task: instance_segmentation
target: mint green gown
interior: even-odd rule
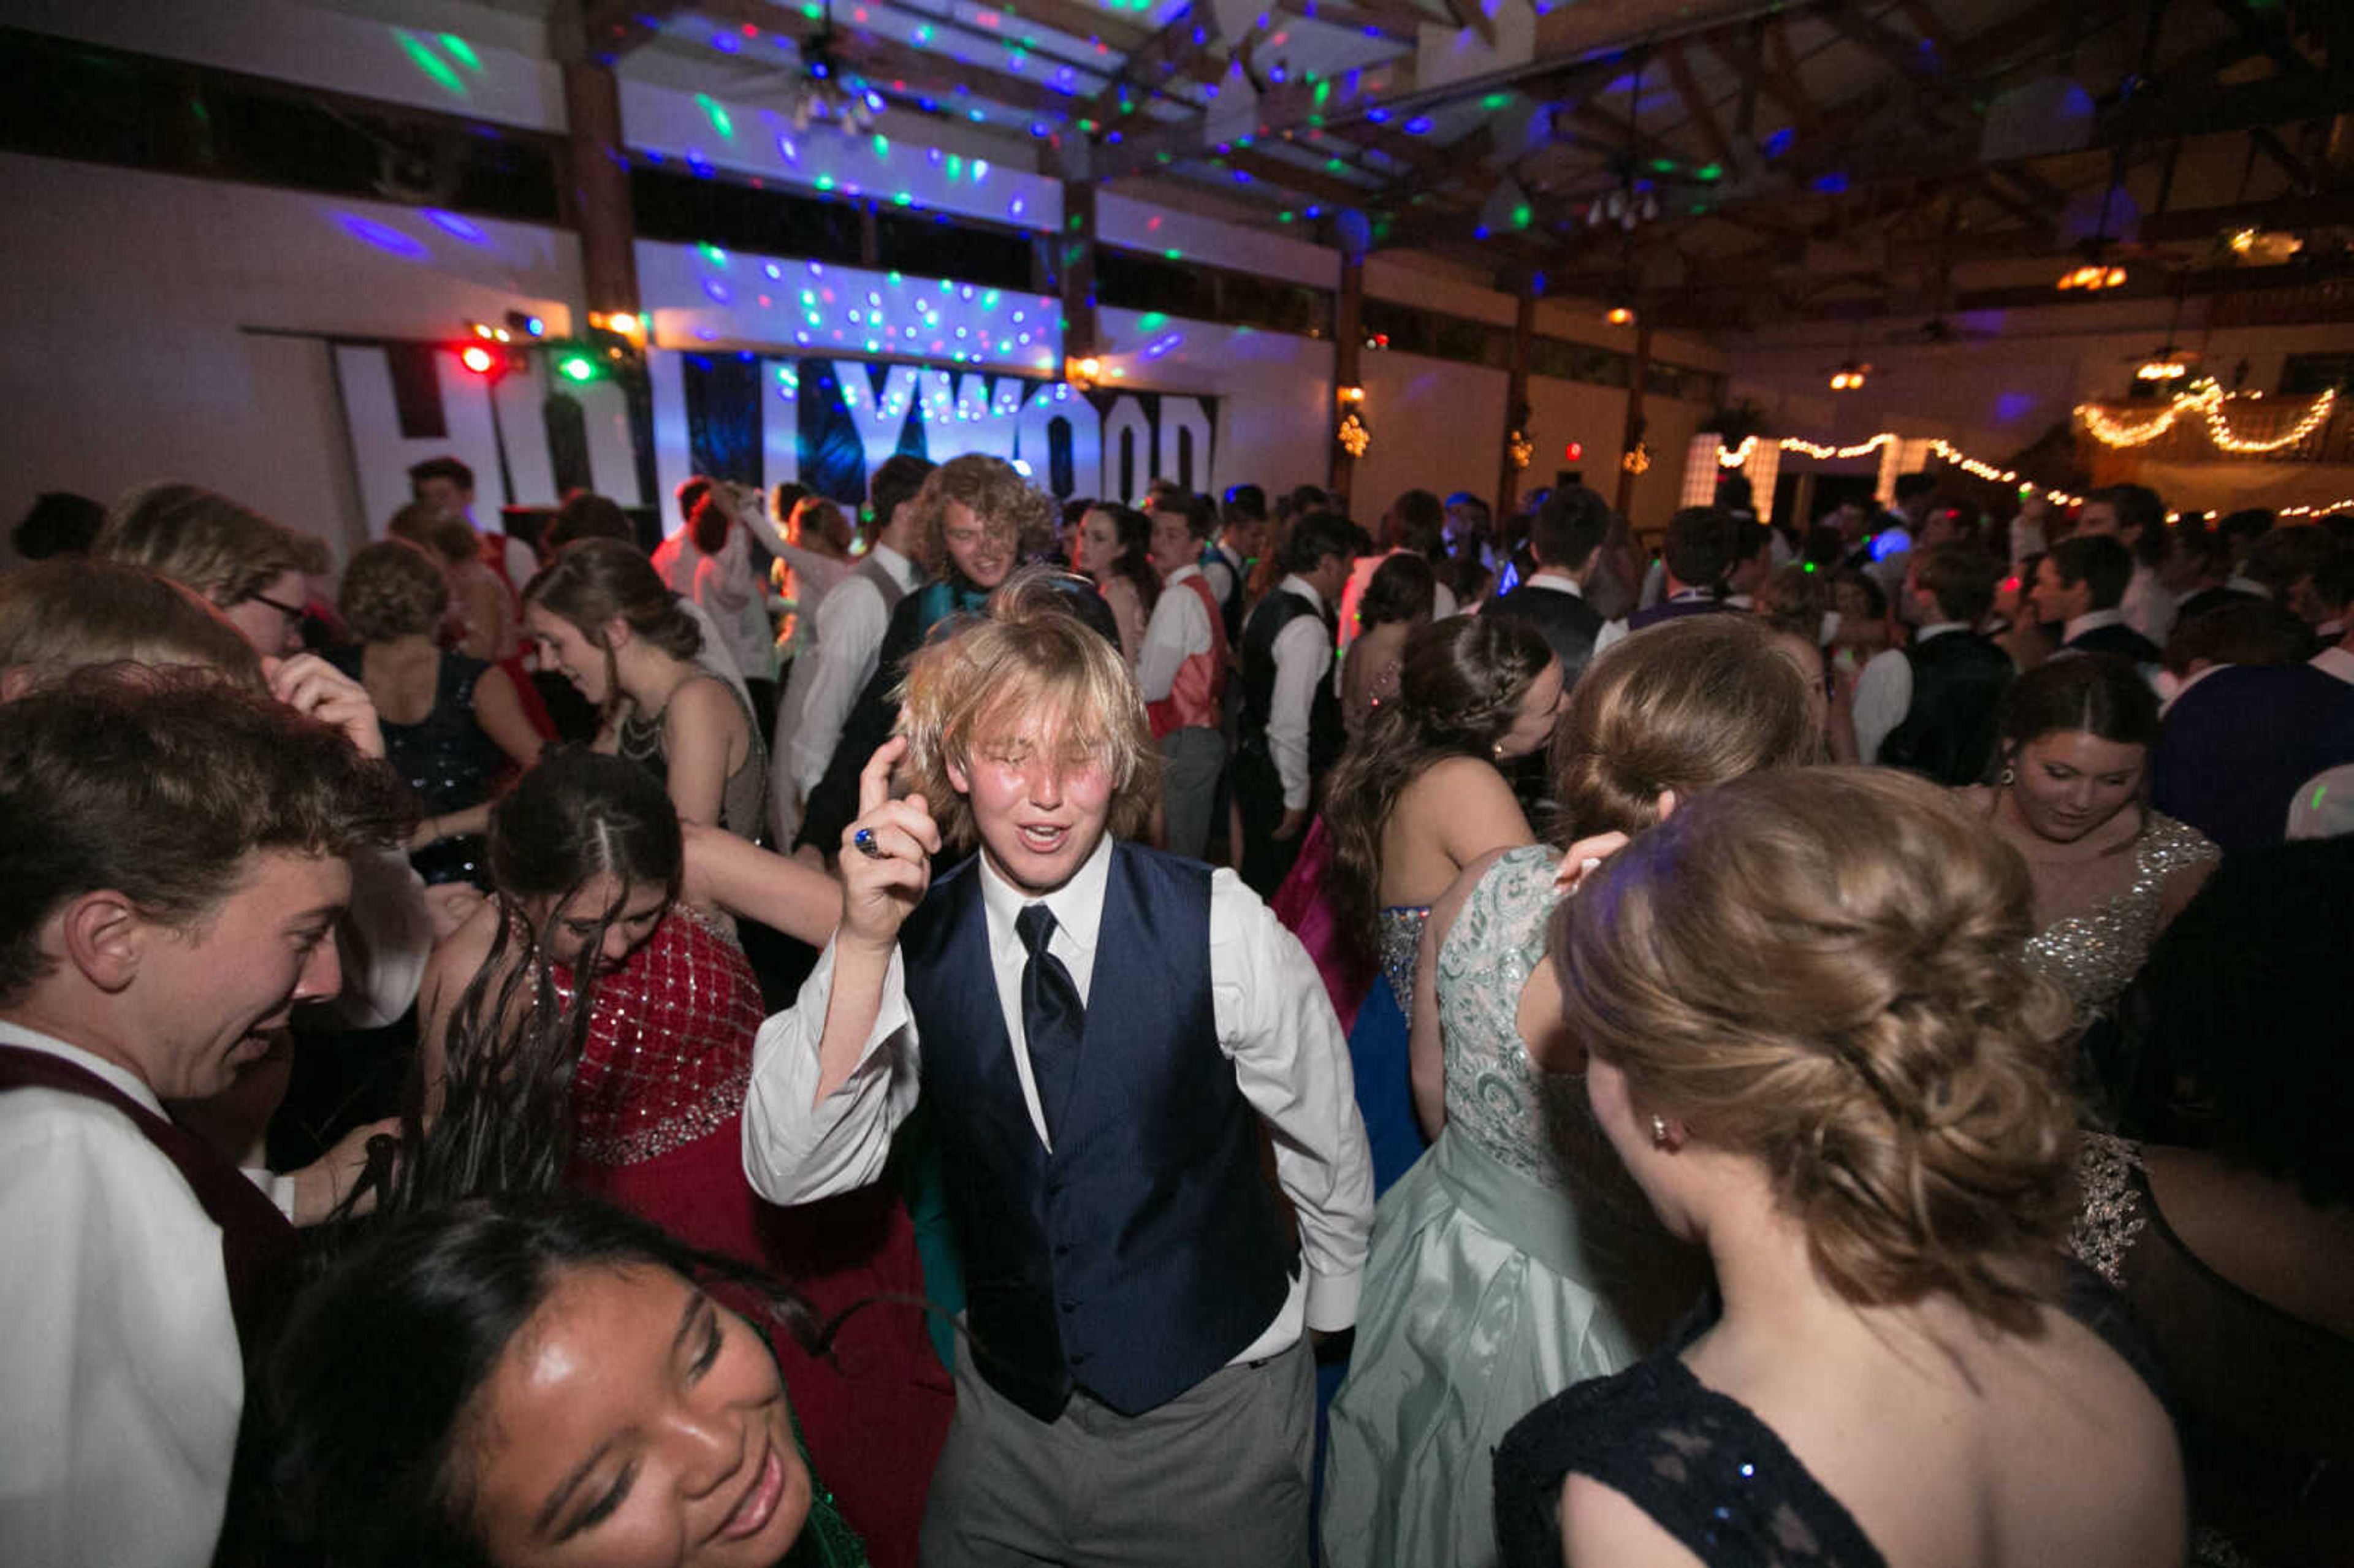
[[[1331,1406],[1321,1529],[1326,1568],[1471,1568],[1495,1563],[1490,1467],[1494,1446],[1522,1414],[1575,1382],[1628,1367],[1667,1334],[1705,1280],[1703,1257],[1663,1231],[1591,1115],[1582,1075],[1545,1074],[1533,1064],[1515,1028],[1522,989],[1545,948],[1558,852],[1534,845],[1507,853],[1480,881],[1447,935],[1437,956],[1437,998],[1444,1037],[1447,1124],[1436,1144],[1378,1202],[1351,1368]]]

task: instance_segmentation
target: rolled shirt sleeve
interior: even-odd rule
[[[901,956],[895,950],[886,973],[881,1008],[857,1064],[843,1083],[819,1102],[820,1049],[834,968],[834,948],[830,942],[790,1008],[768,1019],[758,1033],[743,1117],[745,1168],[748,1179],[760,1195],[778,1204],[800,1204],[857,1190],[882,1177],[896,1130],[912,1111],[920,1090],[917,1033],[906,996]]]

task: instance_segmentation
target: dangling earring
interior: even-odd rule
[[[1666,1148],[1670,1141],[1670,1129],[1664,1116],[1655,1113],[1650,1118],[1650,1127],[1651,1138],[1655,1147]]]

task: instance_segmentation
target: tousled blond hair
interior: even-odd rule
[[[1103,765],[1113,783],[1108,831],[1117,838],[1136,838],[1146,831],[1159,799],[1161,766],[1140,692],[1119,649],[1072,612],[1043,568],[1019,571],[991,597],[985,612],[932,641],[911,659],[899,694],[902,705],[896,730],[910,741],[902,774],[923,794],[949,846],[970,847],[975,831],[969,801],[950,782],[949,768],[966,772],[988,747],[1010,741],[1034,715],[1034,742]]]
[[[1993,1326],[2024,1331],[2057,1287],[2058,1247],[2069,1219],[2076,1107],[2068,1086],[2068,1001],[2020,957],[2032,927],[2032,887],[2024,861],[1932,784],[1892,770],[1827,767],[1762,773],[1706,792],[1639,837],[1561,906],[1552,943],[1568,1024],[1594,1054],[1623,1069],[1637,1112],[1680,1118],[1696,1140],[1763,1161],[1784,1209],[1803,1225],[1817,1271],[1840,1296],[1861,1304],[1900,1304],[1946,1291]]]
[[[309,553],[292,532],[236,502],[201,487],[179,482],[162,482],[138,487],[121,495],[110,511],[93,547],[93,555],[143,567],[195,590],[217,607],[228,608],[251,599],[282,574],[305,572]]]

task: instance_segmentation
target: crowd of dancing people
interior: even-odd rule
[[[2354,957],[2354,528],[2196,514],[2121,483],[2065,512],[1919,473],[1798,524],[1763,519],[1737,475],[1646,542],[1591,488],[1564,482],[1498,517],[1476,496],[1409,490],[1367,524],[1317,487],[1056,501],[1000,458],[896,455],[853,498],[696,477],[657,520],[585,492],[508,534],[455,458],[412,469],[413,500],[340,563],[323,542],[192,483],[40,498],[0,579],[0,1553],[11,1564],[752,1568],[1237,1563],[1242,1568],[1533,1568],[1533,1564],[2304,1565],[2354,1562],[2354,1166],[2343,977]]]

